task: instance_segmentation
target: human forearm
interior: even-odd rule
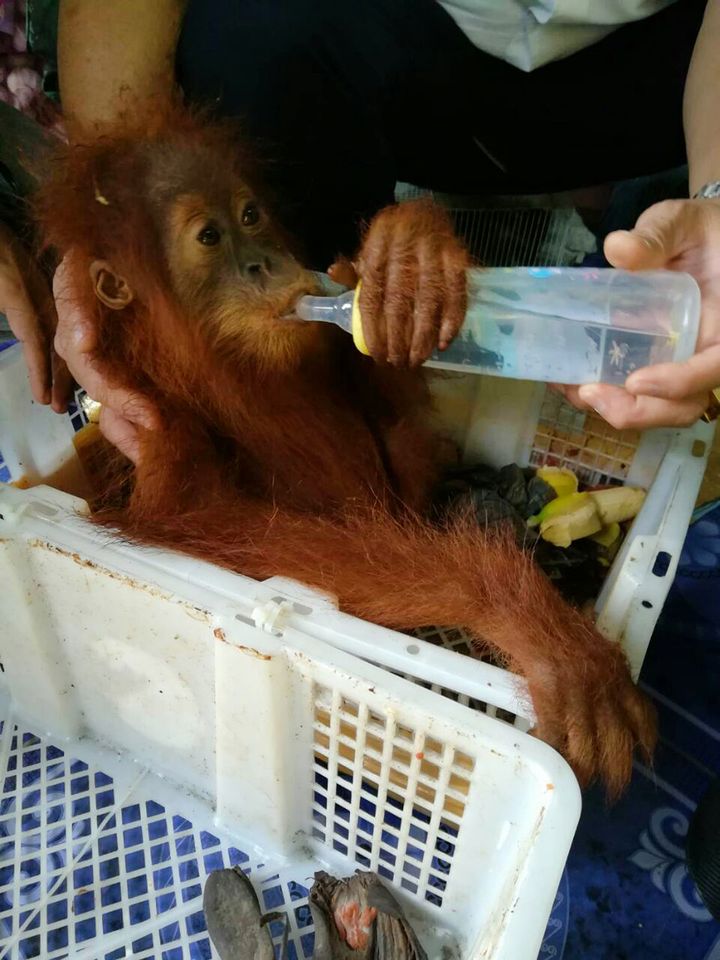
[[[689,166],[690,188],[691,196],[708,181],[720,180],[720,0],[708,0],[704,20],[696,43],[686,84],[684,102],[684,123]]]
[[[96,134],[126,111],[135,117],[145,103],[156,111],[162,98],[171,96],[174,88],[174,66],[175,50],[186,0],[123,0],[122,4],[109,0],[62,0],[59,16],[58,58],[62,102],[69,135],[75,140]]]

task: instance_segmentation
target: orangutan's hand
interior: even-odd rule
[[[426,201],[400,203],[382,210],[371,222],[360,253],[357,269],[362,284],[359,303],[364,335],[371,356],[377,361],[404,367],[421,365],[437,349],[445,349],[456,335],[464,320],[466,308],[466,272],[469,265],[469,255],[455,235],[449,217],[443,209]],[[340,266],[330,274],[338,281],[344,274]]]

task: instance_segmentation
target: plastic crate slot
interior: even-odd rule
[[[313,613],[313,608],[287,597],[278,595],[270,599],[277,604],[285,603],[289,603],[291,606],[294,612],[307,617]]]
[[[659,551],[655,559],[652,570],[653,575],[659,578],[665,577],[672,561],[672,555],[666,551]]]

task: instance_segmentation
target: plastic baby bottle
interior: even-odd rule
[[[599,382],[621,385],[634,370],[651,364],[686,360],[694,351],[699,327],[700,293],[695,280],[687,274],[662,270],[641,272],[572,268],[511,268],[471,269],[468,273],[468,305],[465,321],[455,340],[443,352],[436,351],[426,363],[428,367],[520,379],[571,384]],[[324,287],[334,296],[303,296],[294,307],[298,319],[333,322],[352,335],[360,352],[367,353],[359,307],[359,290],[338,292],[343,289],[323,278]]]

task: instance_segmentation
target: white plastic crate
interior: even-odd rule
[[[289,919],[293,958],[311,957],[306,899],[313,872],[322,867],[346,876],[357,866],[375,869],[395,887],[430,957],[505,960],[535,959],[578,817],[580,791],[567,765],[553,750],[514,727],[398,678],[318,640],[312,608],[300,604],[288,621],[261,629],[268,590],[276,589],[190,559],[118,544],[72,513],[80,503],[45,486],[25,491],[0,488],[0,629],[2,734],[0,749],[0,957],[186,959],[211,956],[201,908],[202,883],[211,869],[237,862],[250,871],[266,907],[284,909]],[[494,672],[472,693],[492,705]]]
[[[402,890],[427,943],[436,935],[458,948],[447,956],[533,960],[578,815],[575,782],[558,756],[525,735],[533,716],[523,684],[504,671],[419,638],[409,638],[344,615],[327,599],[279,578],[260,584],[184,558],[122,546],[67,513],[67,502],[41,490],[2,492],[4,570],[0,646],[7,657],[3,681],[27,730],[70,739],[72,756],[87,764],[97,740],[185,786],[178,793],[145,773],[127,803],[166,824],[176,815],[206,826],[215,814],[223,828],[208,828],[220,849],[228,835],[246,838],[240,845],[263,882],[301,900],[313,870],[323,861],[348,874],[351,861],[387,871]],[[617,435],[596,418],[575,414],[541,386],[487,378],[440,375],[433,380],[442,425],[454,434],[468,458],[493,463],[568,463],[587,480],[617,479],[649,486],[651,491],[598,600],[599,622],[606,634],[623,642],[637,673],[670,584],[705,465],[713,428]],[[70,422],[29,404],[24,368],[18,350],[0,352],[0,446],[7,476],[35,478],[57,470],[70,451]],[[150,914],[136,934],[157,938],[132,955],[180,957],[208,955],[199,909],[199,865],[192,885],[179,878],[170,914],[157,905],[158,890],[145,894]],[[15,898],[0,919],[11,919],[14,951],[37,923],[44,937],[52,903],[73,903],[74,849],[64,802],[62,837],[71,844],[46,904],[41,881],[26,882],[42,909],[25,906],[17,886],[21,856],[14,852],[10,874],[0,873],[0,894]],[[125,957],[135,939],[134,904],[124,863],[119,928],[86,948],[72,941],[75,919],[52,921],[71,938],[48,957]],[[446,878],[432,837],[421,820],[426,851],[407,839],[422,787],[434,800],[435,830],[448,823],[465,831],[449,843],[467,866],[454,894],[455,859]],[[471,760],[472,772],[460,822],[438,798],[452,793],[450,748]],[[168,612],[173,604],[187,613],[195,607],[201,634],[189,645]],[[415,747],[425,736],[441,745],[428,785]],[[237,692],[228,691],[227,655],[239,647],[253,665],[235,678]],[[379,820],[380,796],[385,796],[383,818],[411,787],[415,791],[398,828]],[[128,777],[127,764],[104,751],[94,765],[114,778]],[[373,769],[358,776],[356,757],[373,743],[376,798],[361,784],[372,781]],[[92,910],[98,936],[106,894],[95,865]],[[253,718],[251,744],[229,730],[237,711]],[[311,837],[310,795],[323,797],[326,806],[313,808],[326,835]],[[412,859],[394,852],[396,840],[422,852],[421,875]],[[32,769],[49,785],[53,753]],[[30,821],[30,830],[45,844],[53,830]],[[8,720],[2,746],[11,760],[21,741],[8,742]],[[464,643],[458,632],[442,631],[450,646]],[[389,719],[412,733],[399,741]],[[66,752],[61,780],[73,775]],[[90,600],[78,592],[77,577],[88,586]],[[95,838],[88,857],[102,861]],[[112,596],[117,583],[124,584],[123,598]],[[9,630],[23,630],[21,648]],[[119,833],[117,810],[108,828]],[[330,775],[317,759],[325,751]],[[357,825],[374,819],[367,835]],[[146,862],[136,877],[153,874]],[[28,739],[28,751],[46,750]],[[389,779],[396,793],[382,794]]]

